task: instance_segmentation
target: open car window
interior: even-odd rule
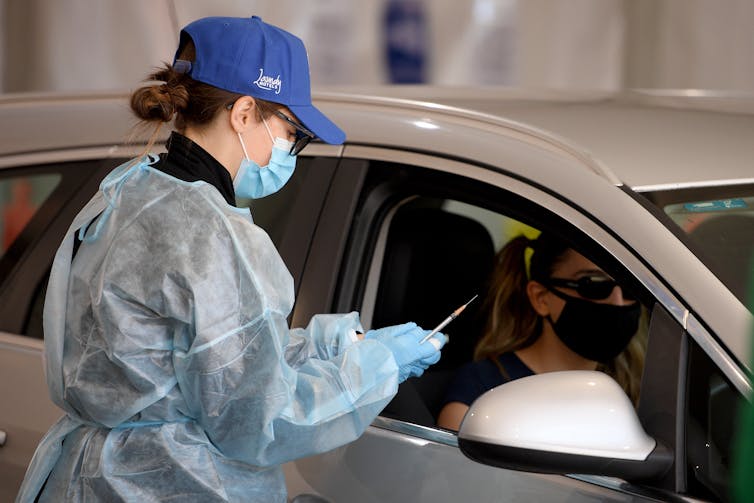
[[[445,403],[445,393],[460,368],[474,360],[474,349],[485,329],[487,313],[485,301],[496,253],[512,239],[522,234],[533,240],[541,229],[559,233],[564,240],[608,271],[620,274],[619,283],[629,276],[604,259],[608,256],[590,238],[562,221],[555,213],[498,188],[477,184],[452,174],[440,174],[428,170],[384,163],[373,163],[362,197],[364,213],[373,207],[380,224],[370,227],[375,246],[365,248],[370,254],[365,291],[359,308],[365,327],[379,327],[412,321],[430,330],[462,304],[477,294],[481,297],[442,331],[450,337],[440,361],[418,378],[410,379],[401,385],[398,395],[383,411],[383,416],[425,426],[436,427],[439,413]],[[646,346],[648,317],[645,312],[637,337],[642,356],[633,369],[637,388],[642,371],[643,352]],[[385,199],[382,209],[374,200],[378,195]],[[361,222],[369,221],[368,215],[362,215]],[[650,302],[646,296],[642,300],[643,306]],[[358,230],[352,230],[353,235],[362,235]]]

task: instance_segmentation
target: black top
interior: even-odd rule
[[[160,159],[153,167],[178,179],[189,182],[203,181],[215,187],[230,205],[236,206],[235,195],[232,178],[226,168],[221,164],[210,154],[200,146],[188,138],[176,132],[172,132],[167,142],[167,154],[160,154]]]
[[[460,402],[470,406],[474,400],[487,391],[506,382],[535,374],[511,351],[500,356],[498,360],[509,376],[504,376],[496,364],[490,359],[469,363],[460,368],[446,392],[444,403],[455,402]]]

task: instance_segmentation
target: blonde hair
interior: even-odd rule
[[[535,240],[531,240],[522,235],[509,241],[496,255],[483,309],[487,321],[481,338],[475,347],[474,360],[491,359],[507,378],[507,374],[497,359],[500,355],[528,347],[538,339],[542,332],[543,318],[536,313],[531,305],[526,290],[530,278],[549,277],[557,264],[562,261],[569,246],[549,236],[541,236]],[[598,369],[613,377],[623,388],[634,404],[638,403],[641,378],[645,353],[646,334],[646,321],[622,353],[606,364],[599,364]],[[527,276],[526,257],[526,248],[534,248],[529,269],[531,273]],[[646,320],[644,309],[642,319]]]

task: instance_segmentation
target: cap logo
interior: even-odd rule
[[[258,78],[253,83],[261,89],[275,92],[275,94],[279,94],[281,90],[281,85],[282,85],[279,74],[276,78],[264,75],[264,71],[263,68],[260,68],[260,73]]]

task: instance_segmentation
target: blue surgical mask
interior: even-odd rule
[[[293,143],[283,138],[273,138],[267,123],[263,120],[265,127],[273,142],[273,146],[270,160],[267,166],[261,167],[254,161],[249,158],[242,136],[238,133],[245,159],[241,163],[233,182],[236,196],[242,198],[259,199],[279,191],[288,181],[292,175],[296,165],[296,156],[289,154]]]

